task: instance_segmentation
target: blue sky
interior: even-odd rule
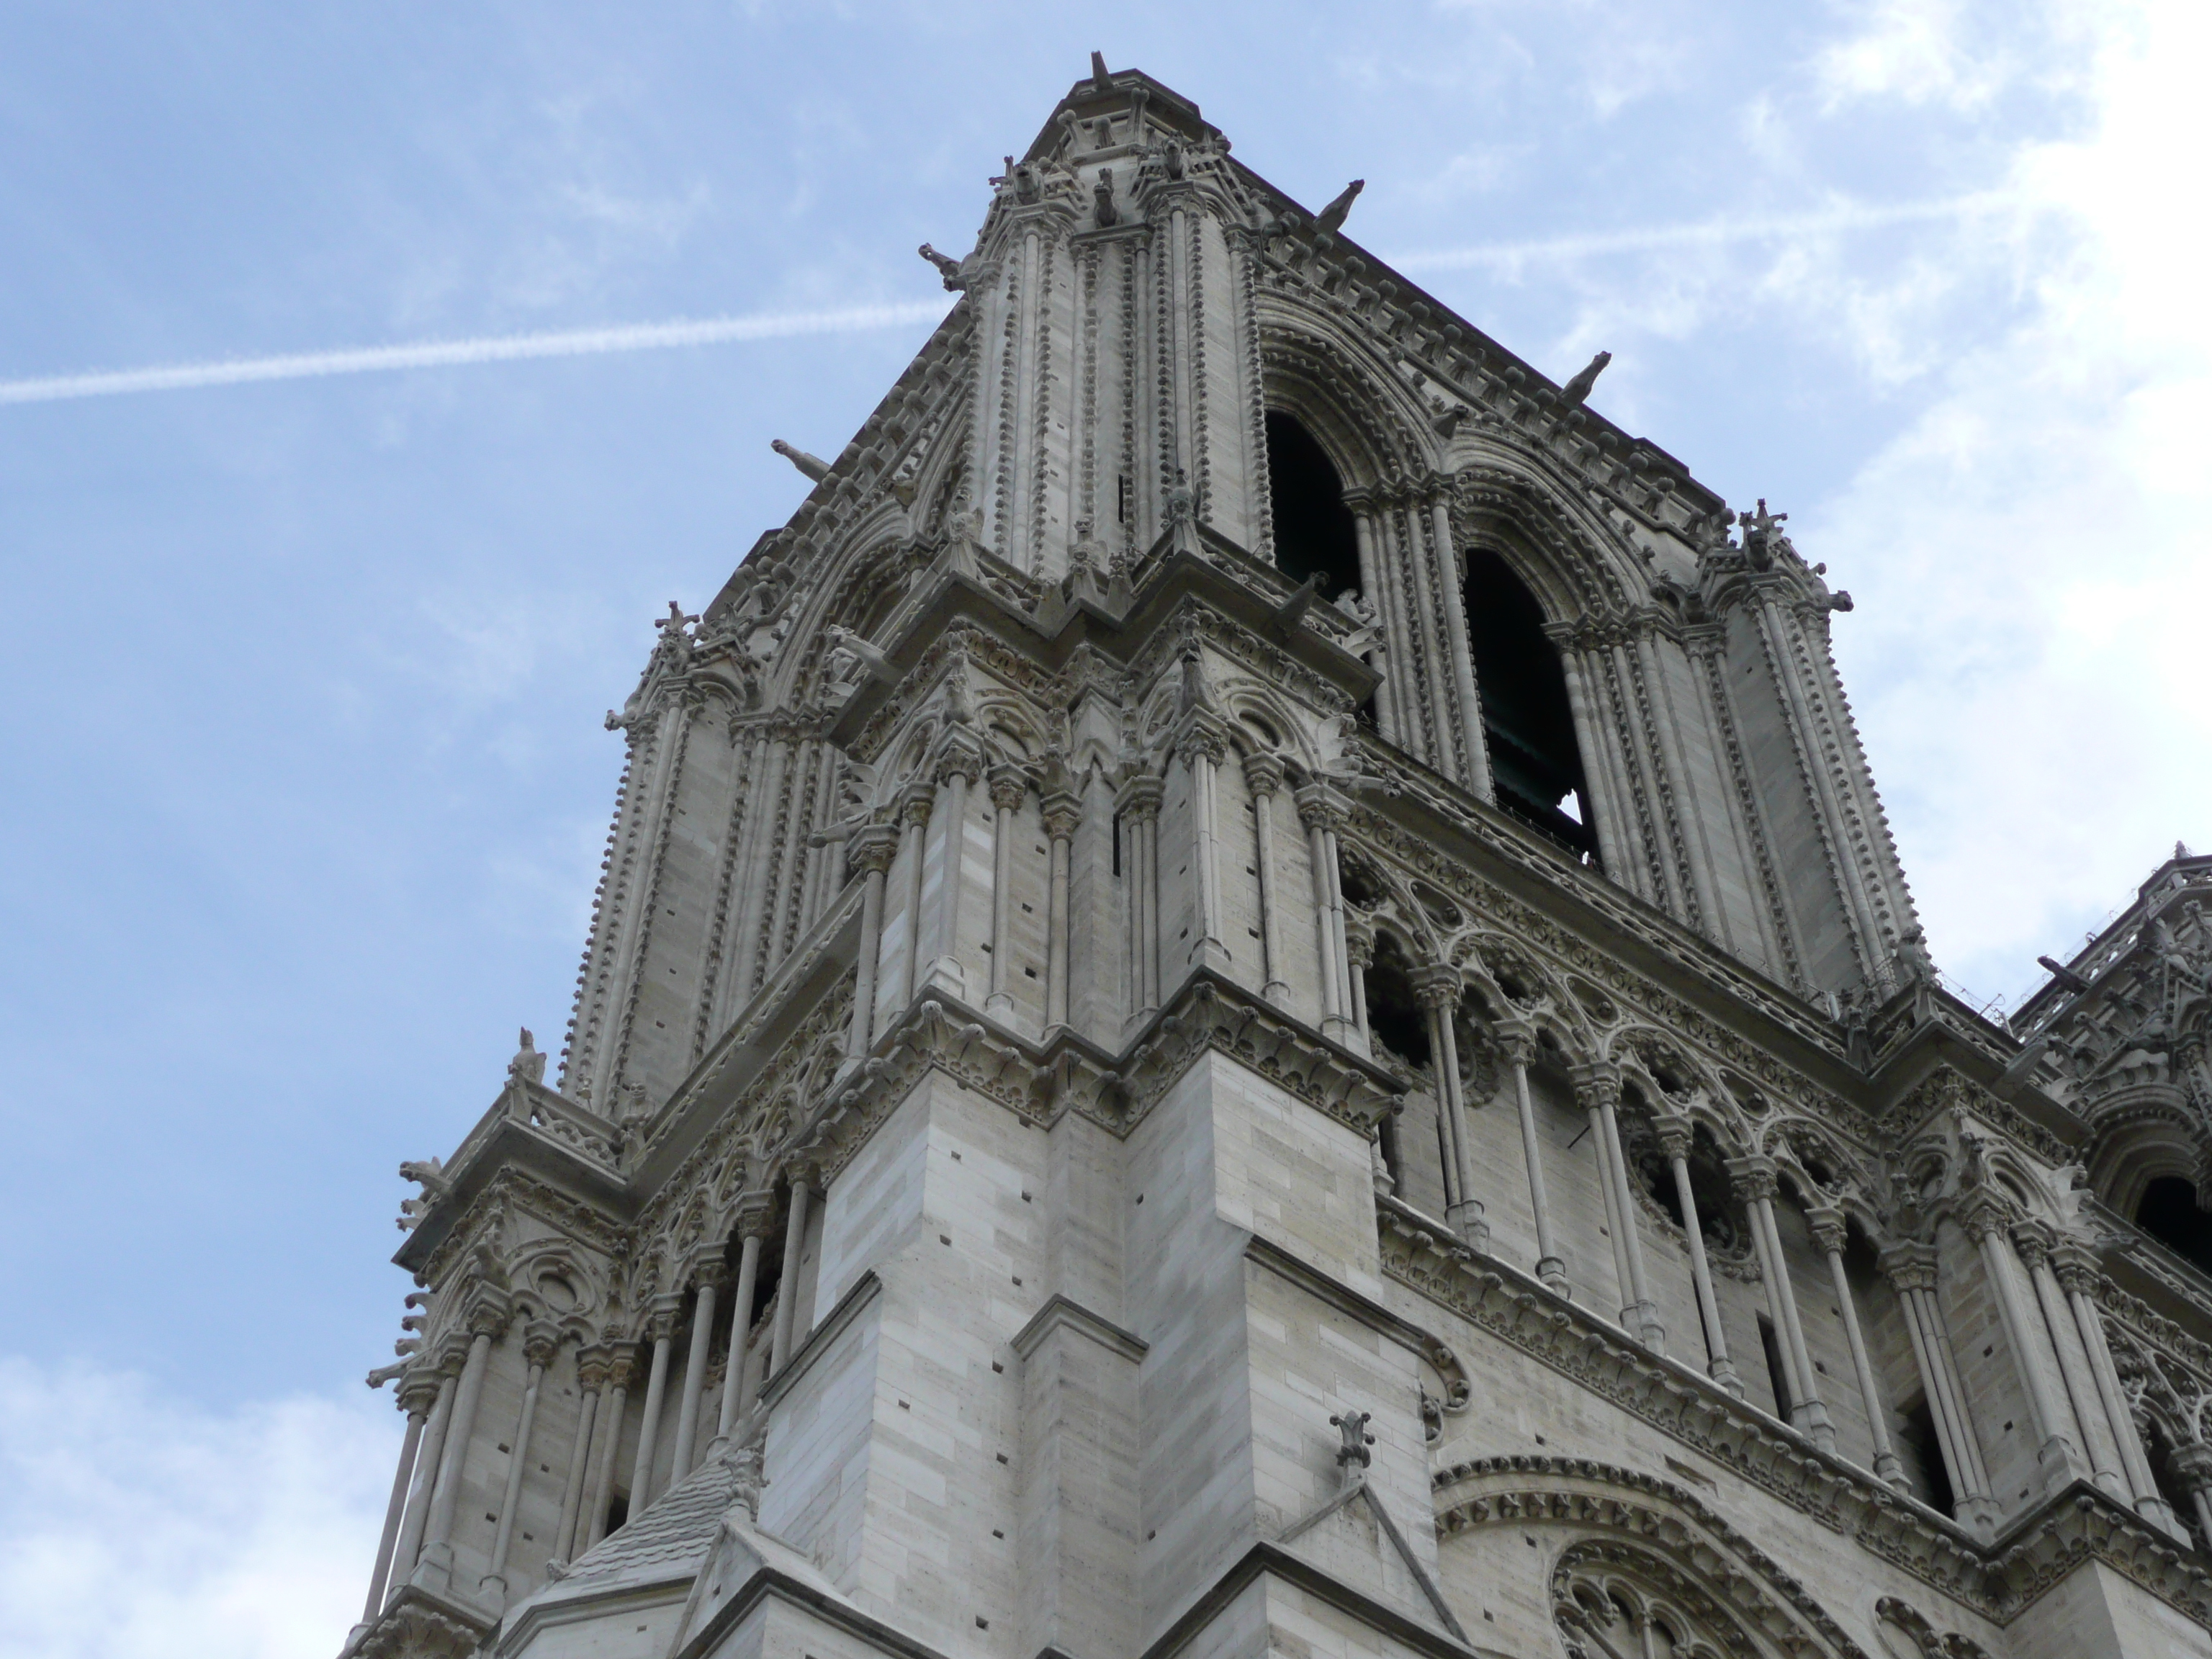
[[[1003,153],[1022,149],[1096,47],[1194,98],[1256,171],[1310,206],[1365,178],[1348,231],[1511,348],[1563,376],[1601,346],[1615,356],[1594,402],[1740,504],[1764,495],[1860,606],[1838,621],[1838,650],[1939,961],[1982,996],[2019,993],[2182,837],[2212,843],[2205,616],[2212,340],[2200,295],[2204,8],[2154,0],[1759,6],[1711,0],[1324,6],[84,6],[16,0],[0,30],[0,1043],[5,1043],[0,1417],[0,1656],[332,1651],[364,1583],[396,1420],[358,1382],[398,1334],[397,1161],[447,1151],[492,1097],[520,1024],[559,1042],[621,754],[599,716],[625,696],[668,599],[696,606],[805,491],[769,439],[834,455],[928,331],[926,319],[719,344],[15,402],[21,382],[95,371],[694,319],[944,303],[915,244],[967,247]]]

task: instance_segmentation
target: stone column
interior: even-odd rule
[[[1426,1013],[1431,1043],[1440,1084],[1440,1108],[1451,1153],[1455,1189],[1448,1205],[1448,1219],[1456,1235],[1479,1249],[1487,1249],[1489,1230],[1484,1218],[1484,1206],[1474,1191],[1471,1149],[1456,1042],[1456,1011],[1464,989],[1460,970],[1448,964],[1435,964],[1419,970],[1414,977],[1414,991]]]
[[[1347,958],[1346,981],[1352,1006],[1352,1030],[1357,1040],[1352,1045],[1361,1054],[1372,1057],[1372,1043],[1364,974],[1373,965],[1375,942],[1371,928],[1347,927],[1346,936]]]
[[[1320,783],[1310,783],[1296,790],[1294,798],[1302,823],[1307,830],[1316,908],[1322,985],[1322,1027],[1324,1036],[1342,1043],[1352,1028],[1348,1013],[1350,997],[1346,984],[1344,934],[1336,865],[1335,827],[1340,814]]]
[[[416,1459],[428,1417],[442,1390],[427,1374],[419,1375],[411,1370],[398,1385],[398,1398],[408,1420],[362,1619],[363,1625],[374,1620],[381,1608]]]
[[[1126,780],[1118,794],[1115,806],[1123,823],[1129,869],[1126,872],[1129,904],[1132,1024],[1139,1025],[1151,1018],[1159,1006],[1158,890],[1157,885],[1157,823],[1164,789],[1158,777],[1139,775]]]
[[[1217,773],[1227,750],[1221,733],[1206,725],[1185,730],[1179,741],[1180,754],[1189,773],[1194,847],[1200,938],[1182,967],[1200,964],[1227,975],[1232,964],[1222,933],[1222,890],[1219,873]]]
[[[1997,1513],[1978,1443],[1957,1375],[1955,1362],[1936,1297],[1936,1258],[1933,1246],[1917,1243],[1894,1244],[1881,1255],[1881,1267],[1899,1294],[1908,1334],[1953,1488],[1955,1516],[1986,1541],[1994,1537]]]
[[[583,1549],[595,1546],[605,1535],[613,1494],[613,1479],[623,1425],[629,1383],[635,1379],[637,1360],[637,1345],[627,1342],[611,1346],[610,1376],[613,1387],[601,1412],[599,1453],[586,1507],[589,1517]]]
[[[526,1470],[532,1431],[544,1372],[557,1351],[558,1332],[550,1325],[533,1324],[526,1333],[523,1343],[527,1368],[525,1392],[511,1445],[509,1471],[501,1501],[491,1559],[491,1570],[480,1579],[478,1589],[494,1607],[504,1608],[508,1593],[507,1569]]]
[[[902,896],[906,923],[902,975],[894,1006],[901,1010],[911,1003],[920,986],[919,972],[922,895],[925,871],[927,828],[934,808],[934,792],[929,785],[917,781],[906,788],[898,799],[902,828],[901,852],[907,857]]]
[[[642,1513],[653,1500],[652,1480],[660,1419],[665,1411],[665,1395],[675,1314],[672,1297],[659,1297],[648,1325],[651,1353],[646,1395],[630,1490],[629,1512],[633,1516]]]
[[[1061,790],[1041,799],[1041,813],[1049,847],[1049,872],[1045,1030],[1048,1034],[1068,1024],[1070,980],[1070,895],[1072,839],[1083,817],[1080,800],[1076,795]]]
[[[982,770],[979,757],[957,747],[949,750],[939,762],[938,779],[945,793],[946,820],[940,856],[940,903],[937,950],[925,976],[928,988],[964,1000],[967,994],[965,971],[957,954],[963,888],[968,788]]]
[[[1553,1226],[1543,1172],[1540,1134],[1526,1070],[1535,1053],[1534,1032],[1524,1024],[1516,1022],[1499,1025],[1496,1035],[1506,1058],[1513,1084],[1538,1249],[1535,1272],[1546,1287],[1565,1300],[1572,1297],[1565,1261],[1559,1249]]]
[[[1821,1206],[1807,1210],[1807,1219],[1815,1243],[1826,1260],[1868,1423],[1872,1449],[1874,1474],[1887,1483],[1902,1491],[1910,1486],[1900,1462],[1893,1449],[1887,1428],[1886,1407],[1876,1382],[1858,1319],[1844,1258],[1848,1233],[1845,1216],[1833,1206]]]
[[[1430,502],[1439,576],[1451,591],[1439,596],[1462,721],[1462,735],[1467,757],[1468,775],[1462,781],[1468,791],[1485,801],[1495,799],[1465,613],[1464,579],[1450,535],[1449,512],[1441,491]]]
[[[2100,1277],[2093,1256],[2078,1244],[2065,1243],[2054,1252],[2053,1264],[2069,1302],[2110,1427],[2113,1433],[2136,1510],[2175,1536],[2182,1531],[2179,1519],[2159,1491],[2135,1423],[2134,1415],[2111,1354],[2094,1294]]]
[[[417,1563],[449,1428],[459,1367],[452,1355],[438,1369],[435,1395],[417,1453],[412,1486],[386,1583],[392,1589],[409,1581]]]
[[[1285,766],[1279,756],[1257,752],[1245,757],[1243,773],[1255,804],[1255,868],[1262,959],[1263,999],[1276,1007],[1287,1007],[1291,991],[1285,977],[1285,963],[1279,939],[1279,906],[1276,894],[1273,850],[1274,800],[1284,781]],[[1355,1006],[1361,1000],[1354,990]]]
[[[1001,763],[989,772],[988,787],[995,813],[994,853],[991,962],[986,1012],[1002,1020],[1012,1020],[1014,1001],[1008,988],[1012,970],[1012,925],[1017,902],[1013,895],[1014,819],[1027,791],[1027,780],[1018,767]]]
[[[766,1192],[746,1193],[740,1200],[737,1225],[741,1238],[739,1263],[732,1312],[732,1327],[726,1364],[726,1379],[719,1420],[718,1438],[730,1434],[739,1416],[750,1407],[750,1355],[748,1346],[753,1305],[757,1298],[760,1255],[773,1219],[773,1194]]]
[[[457,1386],[452,1418],[428,1514],[422,1553],[416,1564],[414,1582],[440,1594],[451,1590],[453,1559],[452,1532],[493,1340],[506,1322],[503,1310],[482,1303],[471,1311],[470,1344]]]
[[[2177,1449],[2170,1460],[2170,1468],[2187,1490],[2202,1533],[2206,1540],[2212,1540],[2212,1445],[2198,1440]]]
[[[1762,1153],[1729,1161],[1729,1174],[1745,1194],[1762,1274],[1791,1395],[1790,1421],[1825,1451],[1834,1450],[1834,1428],[1819,1393],[1806,1345],[1773,1208],[1779,1185],[1774,1163]]]
[[[1691,1261],[1695,1295],[1708,1353],[1708,1375],[1739,1400],[1744,1397],[1745,1389],[1729,1357],[1704,1241],[1687,1161],[1695,1133],[1689,1119],[1680,1116],[1654,1116],[1651,1121],[1663,1154],[1668,1161],[1684,1226]]]
[[[1664,1353],[1665,1331],[1650,1293],[1632,1196],[1619,1133],[1617,1114],[1621,1084],[1618,1069],[1607,1063],[1578,1067],[1574,1077],[1575,1086],[1588,1111],[1596,1149],[1624,1304],[1620,1312],[1620,1325],[1656,1352]]]
[[[564,1565],[574,1557],[591,1468],[590,1452],[599,1413],[598,1409],[611,1370],[611,1355],[604,1346],[580,1347],[576,1357],[580,1400],[578,1425],[564,1484],[560,1516],[550,1557],[556,1563]]]
[[[720,1288],[727,1279],[727,1267],[717,1254],[696,1264],[692,1273],[696,1291],[690,1339],[682,1389],[671,1477],[672,1486],[684,1480],[692,1470],[706,1372],[711,1362],[711,1333]]]
[[[2124,1506],[2132,1498],[2114,1437],[2073,1316],[2050,1261],[2052,1237],[2040,1224],[2023,1223],[2012,1229],[2012,1242],[2027,1271],[2042,1321],[2057,1359],[2063,1386],[2096,1485]]]
[[[778,1375],[792,1356],[799,1273],[811,1194],[809,1171],[796,1167],[788,1173],[789,1199],[776,1310],[773,1329],[769,1377]]]
[[[733,1013],[745,1006],[753,991],[755,967],[767,962],[769,954],[763,947],[764,939],[774,931],[774,918],[769,908],[769,890],[776,854],[776,817],[793,744],[785,735],[775,735],[763,743],[763,777],[751,799],[757,804],[757,825],[747,824],[747,845],[740,865],[744,875],[738,926],[732,938],[730,1009]]]
[[[846,1060],[850,1064],[864,1060],[872,1043],[887,873],[898,849],[898,833],[889,825],[871,823],[855,833],[848,845],[848,859],[864,872],[861,934],[858,950],[854,1003],[848,1033]]]
[[[2009,1218],[1994,1203],[1984,1202],[1960,1218],[1976,1244],[1998,1308],[2005,1338],[2027,1397],[2045,1492],[2058,1492],[2079,1473],[2079,1452],[2066,1432],[2067,1422],[2043,1359],[2018,1281],[2018,1265],[2009,1242]]]

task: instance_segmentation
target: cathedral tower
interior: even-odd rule
[[[1358,186],[1315,214],[1267,185],[1178,94],[1097,61],[1001,178],[965,258],[922,249],[958,301],[879,407],[829,462],[781,445],[816,487],[696,616],[672,605],[636,690],[609,720],[627,752],[568,1037],[553,1083],[528,1033],[495,1103],[449,1160],[415,1165],[400,1263],[416,1279],[393,1382],[408,1437],[353,1655],[1128,1659],[1297,1650],[1397,1656],[2212,1654],[2203,1402],[2212,1398],[2212,1285],[2080,1186],[2102,1133],[2058,1060],[1957,1001],[1929,962],[1828,646],[1834,593],[1765,507],[1735,514],[1672,457],[1590,407],[1603,357],[1559,386],[1427,296],[1345,234]]]

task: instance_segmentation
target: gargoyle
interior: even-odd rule
[[[1316,216],[1316,226],[1323,233],[1334,233],[1343,225],[1355,200],[1364,188],[1364,179],[1355,179]]]
[[[828,477],[830,470],[830,464],[810,453],[796,447],[780,439],[775,439],[771,444],[772,449],[789,460],[799,471],[811,481],[818,483]]]
[[[899,678],[898,673],[878,647],[842,625],[831,623],[825,630],[824,637],[835,650],[848,653],[872,678],[884,684],[896,684]]]
[[[402,1200],[401,1212],[395,1224],[401,1231],[411,1231],[427,1214],[430,1207],[451,1190],[450,1184],[442,1175],[442,1161],[434,1158],[426,1161],[406,1161],[398,1166],[401,1179],[419,1183],[422,1189],[420,1195]]]
[[[1612,355],[1608,350],[1599,350],[1587,365],[1562,387],[1559,400],[1561,407],[1569,409],[1581,407],[1589,398],[1599,376],[1611,360]]]
[[[963,272],[963,262],[939,252],[930,244],[926,242],[921,245],[918,251],[921,256],[933,264],[939,271],[945,290],[960,291],[966,288],[966,281]]]

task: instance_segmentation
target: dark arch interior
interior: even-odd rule
[[[1478,549],[1469,552],[1464,598],[1487,745],[1498,804],[1587,859],[1595,860],[1596,849],[1589,799],[1564,674],[1557,653],[1543,633],[1544,614],[1532,594],[1497,552]]]
[[[2187,1178],[2166,1175],[2148,1182],[2134,1218],[2139,1227],[2198,1268],[2212,1275],[2212,1217],[2198,1207],[2196,1188]]]
[[[1316,576],[1318,593],[1328,599],[1360,586],[1357,538],[1352,514],[1342,501],[1343,483],[1325,451],[1294,416],[1270,410],[1265,418],[1276,562],[1279,568],[1297,581]]]
[[[1425,1013],[1413,989],[1410,962],[1393,935],[1378,933],[1372,964],[1364,973],[1370,1035],[1378,1044],[1415,1067],[1430,1065],[1431,1057]]]

